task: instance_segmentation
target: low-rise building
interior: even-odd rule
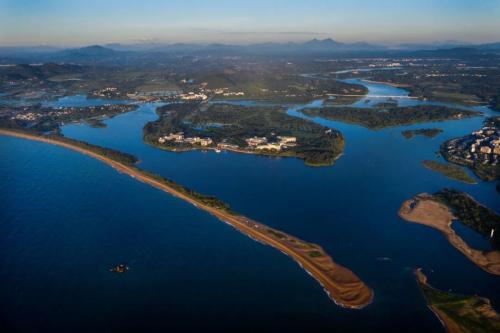
[[[184,134],[183,132],[179,132],[174,134],[172,133],[171,132],[168,136],[164,136],[164,139],[167,141],[171,141],[182,142],[184,139]]]
[[[219,143],[217,146],[218,149],[223,150],[234,150],[239,149],[239,146],[234,144],[224,143]]]
[[[282,144],[296,143],[297,141],[296,137],[288,136],[278,136],[277,138],[279,139]]]
[[[212,144],[213,142],[214,141],[210,138],[204,138],[200,140],[201,147],[202,146],[208,146]]]
[[[268,144],[259,145],[255,147],[255,149],[260,150],[275,150],[280,151],[282,146],[280,143],[266,143]]]
[[[267,143],[267,138],[265,137],[252,137],[254,138],[249,138],[245,140],[249,147],[255,147],[259,145]]]
[[[486,146],[482,146],[480,149],[480,152],[486,154],[491,154],[492,150],[490,147]]]

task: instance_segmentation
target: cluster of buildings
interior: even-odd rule
[[[105,104],[105,105],[81,107],[69,107],[47,108],[39,108],[36,106],[23,107],[21,111],[13,115],[10,119],[13,120],[28,121],[32,122],[40,119],[49,117],[54,119],[74,114],[81,112],[82,116],[82,119],[89,115],[93,116],[97,114],[102,116],[106,116],[106,112],[115,114],[116,113],[131,111],[136,106],[129,104]]]
[[[92,95],[100,97],[112,97],[120,94],[117,87],[105,87],[105,88],[94,90],[92,93]]]
[[[183,100],[201,100],[203,101],[208,99],[208,97],[206,94],[202,93],[188,92],[189,93],[184,93],[179,95],[179,98]]]
[[[203,147],[207,147],[213,144],[213,140],[211,138],[189,137],[185,137],[183,132],[178,132],[180,133],[170,133],[169,135],[161,137],[158,140],[159,143],[163,144],[167,142],[184,143],[184,144],[199,145]]]
[[[369,68],[384,67],[400,67],[403,65],[399,62],[395,62],[385,63],[386,62],[382,63],[370,64],[368,66]]]
[[[230,89],[225,87],[223,88],[217,88],[213,90],[211,90],[207,89],[207,92],[212,92],[216,95],[220,95],[228,97],[229,96],[244,96],[245,94],[245,93],[241,91],[239,92],[232,92],[228,90]]]
[[[245,140],[247,144],[247,149],[254,150],[269,150],[280,151],[286,148],[297,146],[297,141],[296,137],[286,136],[275,136],[271,142],[265,137],[256,137],[248,138]],[[159,137],[157,141],[161,144],[164,144],[168,142],[182,144],[198,145],[202,147],[208,147],[213,146],[214,142],[211,138],[191,137],[186,137],[182,131],[177,133],[171,133],[165,136]],[[235,144],[229,143],[225,140],[217,144],[216,149],[217,152],[224,150],[234,150],[239,151],[243,148]]]
[[[201,87],[202,88],[198,91],[202,94],[210,94],[221,95],[226,97],[231,96],[243,96],[246,94],[242,91],[236,92],[229,91],[229,88],[225,87],[212,89],[205,88],[209,84],[206,82],[200,83]]]
[[[34,121],[41,117],[41,115],[40,113],[28,112],[29,113],[17,114],[11,117],[11,120],[31,121]]]
[[[295,137],[287,136],[277,136],[275,141],[271,142],[265,137],[255,137],[249,138],[245,140],[249,148],[257,150],[274,150],[279,151],[285,148],[297,146],[297,141]]]
[[[11,120],[32,121],[30,122],[35,121],[43,117],[59,117],[71,114],[74,111],[70,108],[66,108],[68,109],[63,109],[56,111],[48,111],[32,112],[18,113],[11,117]]]
[[[467,136],[449,141],[446,148],[448,153],[468,164],[473,164],[478,162],[487,165],[499,165],[500,161],[500,128],[492,126],[486,126],[481,129]]]

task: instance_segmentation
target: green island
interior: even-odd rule
[[[328,119],[336,120],[359,125],[372,129],[376,129],[427,122],[433,122],[451,120],[457,120],[480,115],[479,112],[451,108],[447,107],[426,105],[407,107],[400,107],[386,103],[382,105],[378,105],[373,108],[335,107],[315,109],[307,109],[302,111],[305,115],[322,117]]]
[[[202,210],[229,224],[244,234],[265,244],[273,247],[288,255],[297,262],[319,282],[330,297],[339,305],[347,308],[358,309],[369,305],[373,299],[373,291],[350,270],[334,262],[328,254],[318,245],[307,242],[293,236],[254,221],[231,210],[227,204],[213,196],[207,196],[187,188],[168,179],[136,167],[137,158],[130,155],[79,141],[66,138],[56,134],[48,135],[32,130],[23,130],[0,127],[0,135],[9,136],[36,141],[59,146],[87,155],[111,166],[119,172],[130,176],[137,180],[159,189],[189,203]]]
[[[427,136],[425,137],[433,138],[437,136],[444,131],[442,129],[434,128],[426,128],[424,129],[408,130],[402,131],[402,135],[407,139],[411,139],[414,137],[418,135]]]
[[[471,296],[462,295],[443,291],[435,288],[428,283],[426,275],[419,268],[415,272],[418,284],[427,302],[428,306],[437,316],[448,332],[453,333],[475,333],[500,332],[500,314],[493,308],[489,299],[475,295]]]
[[[448,161],[457,164],[469,167],[478,177],[487,181],[500,180],[500,117],[491,117],[485,120],[483,128],[463,137],[455,138],[447,141],[442,144],[440,150],[441,155]]]
[[[452,189],[443,189],[433,194],[434,201],[435,200],[442,203],[451,209],[454,216],[461,222],[478,232],[483,236],[490,237],[492,229],[496,231],[490,239],[494,248],[500,249],[500,222],[500,216],[490,209],[481,204],[469,195],[466,193]]]
[[[308,166],[330,166],[341,154],[344,147],[344,140],[341,133],[306,120],[301,119],[287,115],[285,109],[281,107],[246,106],[223,104],[207,104],[188,103],[186,104],[171,104],[158,108],[159,119],[144,126],[144,139],[147,143],[163,149],[180,152],[196,149],[211,149],[217,151],[227,150],[236,152],[270,156],[302,158]]]
[[[467,172],[460,167],[453,165],[430,160],[423,160],[422,163],[424,167],[442,174],[449,178],[470,184],[476,184],[475,180],[467,174]]]

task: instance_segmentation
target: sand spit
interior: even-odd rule
[[[500,251],[494,251],[488,252],[477,250],[472,248],[460,237],[456,233],[451,226],[453,222],[456,218],[447,206],[433,199],[432,195],[424,193],[416,196],[412,199],[405,201],[402,205],[399,211],[399,215],[407,221],[422,224],[438,230],[443,233],[450,243],[470,260],[484,270],[492,274],[500,275]]]
[[[307,242],[265,225],[251,220],[243,216],[206,205],[172,187],[167,185],[136,168],[113,160],[96,153],[91,150],[80,147],[67,142],[60,141],[53,137],[49,138],[22,132],[0,129],[0,135],[10,136],[52,144],[73,150],[101,161],[111,166],[121,173],[127,174],[137,180],[151,185],[191,204],[211,214],[220,220],[229,224],[244,234],[265,244],[273,247],[283,252],[295,260],[301,267],[312,275],[323,287],[334,302],[343,307],[355,309],[360,309],[370,304],[373,299],[373,291],[350,270],[334,262],[330,256],[318,245]]]

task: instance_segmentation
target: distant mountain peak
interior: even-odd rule
[[[69,52],[74,54],[89,55],[108,55],[113,54],[118,52],[114,50],[100,45],[89,45],[91,46],[87,46],[68,50]]]
[[[305,43],[306,45],[315,46],[320,46],[324,47],[333,46],[337,46],[343,44],[336,41],[331,38],[322,39],[320,39],[315,38]]]

